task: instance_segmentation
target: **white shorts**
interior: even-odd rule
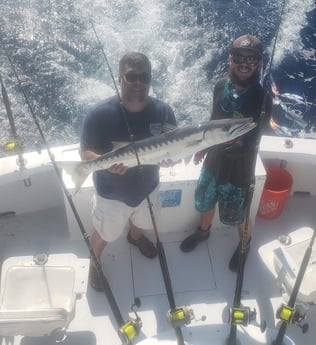
[[[98,232],[102,239],[108,242],[114,241],[121,236],[123,232],[127,231],[130,219],[135,226],[145,230],[153,229],[153,225],[147,200],[145,199],[136,207],[131,207],[120,201],[103,198],[95,193],[92,200],[92,223],[94,227]],[[149,196],[155,219],[158,215],[161,209],[159,197],[159,184]]]

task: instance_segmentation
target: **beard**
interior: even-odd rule
[[[140,103],[145,101],[147,97],[147,95],[141,94],[127,94],[129,95],[125,95],[124,99],[132,103]]]
[[[127,88],[123,91],[122,92],[122,98],[132,103],[141,103],[145,101],[147,99],[148,95],[148,91],[144,90],[140,90],[136,91],[132,88]]]
[[[259,70],[256,70],[249,78],[245,79],[240,79],[236,74],[233,69],[230,69],[229,72],[229,76],[233,84],[242,88],[246,88],[250,86],[250,85],[257,84],[259,81],[260,75]]]

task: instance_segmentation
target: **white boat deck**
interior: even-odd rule
[[[223,312],[232,306],[236,282],[236,274],[229,271],[228,263],[238,241],[236,228],[222,226],[216,218],[210,238],[191,253],[182,253],[179,248],[180,241],[194,228],[197,217],[193,205],[193,190],[200,167],[193,167],[192,171],[180,166],[166,174],[162,180],[162,190],[168,191],[165,195],[167,203],[175,203],[175,207],[164,208],[164,216],[159,221],[158,231],[165,250],[177,307],[185,305],[193,309],[195,316],[190,325],[182,328],[187,343],[191,345],[224,345],[230,330]],[[33,153],[25,154],[28,170],[20,172],[14,156],[0,159],[1,176],[0,181],[0,257],[1,263],[7,258],[17,256],[31,256],[41,253],[51,254],[72,253],[83,259],[89,257],[89,252],[68,207],[48,158],[45,150],[41,154]],[[316,224],[315,146],[314,141],[294,139],[292,147],[285,146],[282,138],[264,137],[260,148],[261,157],[266,160],[272,160],[287,167],[293,175],[294,182],[291,194],[280,217],[272,220],[256,218],[250,252],[246,263],[242,294],[242,305],[257,309],[257,322],[265,320],[269,331],[261,335],[258,327],[251,325],[247,327],[238,327],[238,338],[243,345],[271,344],[278,330],[275,312],[284,300],[282,288],[277,284],[276,275],[268,261],[262,259],[259,249],[278,239],[279,235],[286,235],[302,227],[312,227]],[[140,297],[141,305],[137,310],[143,324],[140,335],[133,340],[134,345],[176,345],[175,333],[165,318],[169,307],[158,258],[151,260],[145,258],[122,237],[106,246],[101,258],[103,270],[110,284],[124,320],[134,316],[130,309],[135,297]],[[58,341],[53,337],[32,337],[28,336],[0,337],[0,345],[50,345],[54,344],[75,345],[117,345],[122,344],[117,334],[117,326],[105,294],[93,291],[88,285],[87,293],[76,301],[75,317],[70,323],[64,339]],[[293,340],[285,340],[283,345],[314,345],[316,336],[316,305],[304,305],[310,330],[304,335],[296,325],[288,325],[286,334]],[[87,231],[89,231],[90,218],[89,201],[92,191],[91,185],[73,198]],[[251,215],[254,220],[265,177],[259,159],[256,174],[256,186]],[[65,152],[77,152],[75,147],[54,149],[55,160],[63,160]],[[26,187],[22,182],[30,178],[31,186]],[[181,191],[181,208],[176,204]],[[153,232],[147,235],[154,240]],[[2,284],[5,277],[1,277]]]
[[[229,272],[228,263],[238,241],[236,229],[228,227],[218,227],[213,229],[209,240],[198,247],[194,252],[185,254],[179,250],[180,241],[188,234],[184,232],[170,233],[166,232],[160,233],[166,254],[177,306],[187,305],[193,309],[196,320],[183,329],[185,337],[188,341],[195,339],[191,334],[213,334],[229,332],[229,326],[223,326],[222,315],[226,305],[232,306],[236,279],[236,274]],[[108,245],[102,255],[103,270],[110,283],[123,317],[134,316],[129,308],[136,296],[142,300],[138,313],[143,323],[141,333],[132,343],[157,344],[154,340],[144,340],[159,334],[170,344],[175,344],[175,336],[165,316],[169,308],[158,259],[151,260],[143,257],[122,238]],[[269,329],[276,329],[275,309],[283,302],[282,293],[273,276],[262,261],[257,250],[263,245],[277,238],[282,234],[287,234],[301,227],[315,225],[316,196],[292,195],[288,200],[280,217],[274,220],[257,219],[253,233],[253,239],[246,266],[243,286],[242,303],[257,310],[257,321],[265,320]],[[0,249],[1,261],[10,256],[31,255],[42,253],[50,254],[71,252],[83,258],[89,257],[84,241],[71,239],[67,226],[67,221],[64,208],[60,206],[22,215],[9,215],[0,218]],[[77,301],[75,317],[66,333],[66,337],[61,343],[67,345],[97,345],[106,344],[117,345],[121,344],[116,332],[117,327],[105,295],[95,291],[88,287],[87,294]],[[316,318],[316,306],[310,306],[306,312],[309,331],[304,335],[298,327],[292,325],[287,327],[287,335],[298,345],[314,345],[316,336],[315,322]],[[17,336],[13,338],[0,338],[0,344],[46,345],[57,344],[53,337],[41,337],[37,338]],[[244,329],[245,334],[254,330],[252,325]]]

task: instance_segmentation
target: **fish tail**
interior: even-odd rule
[[[70,175],[75,187],[74,190],[73,195],[75,195],[79,190],[87,178],[90,172],[86,169],[83,168],[83,164],[82,162],[74,161],[63,161],[58,163],[61,167],[66,173],[66,174]]]

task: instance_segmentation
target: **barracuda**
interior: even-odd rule
[[[60,164],[71,177],[75,185],[75,193],[78,191],[90,173],[99,170],[107,169],[116,163],[122,163],[129,167],[136,166],[137,162],[135,152],[136,149],[141,164],[156,164],[169,159],[174,161],[191,156],[197,152],[212,146],[233,140],[252,130],[256,125],[249,117],[242,119],[232,119],[214,120],[198,125],[190,125],[175,129],[157,136],[153,136],[143,140],[129,143],[102,155],[92,160],[88,160],[81,162],[59,162]]]

